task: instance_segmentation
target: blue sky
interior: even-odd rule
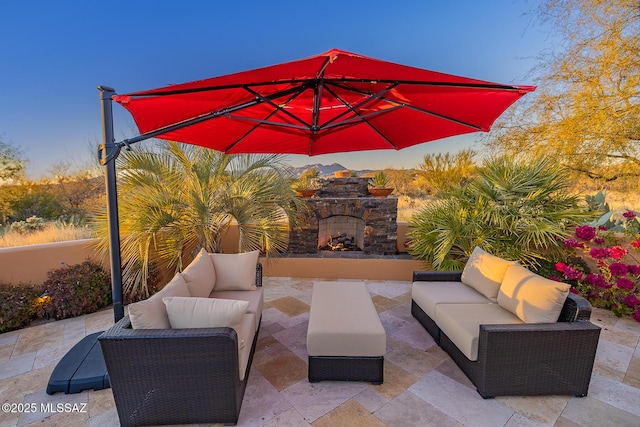
[[[508,0],[322,1],[161,1],[23,1],[3,2],[0,9],[0,139],[22,149],[29,160],[27,173],[32,179],[46,175],[54,164],[64,160],[81,165],[95,154],[102,135],[98,85],[112,86],[118,94],[205,78],[297,59],[337,48],[393,62],[502,83],[533,84],[529,71],[536,63],[535,56],[552,47],[547,28],[532,24],[528,12],[534,5],[524,1]],[[442,151],[454,152],[472,143],[475,138],[466,136],[420,145],[406,150],[343,154],[317,157],[290,156],[292,165],[338,162],[351,169],[415,167],[426,153]],[[118,140],[134,135],[138,131],[128,113],[118,105],[114,105],[115,133]]]

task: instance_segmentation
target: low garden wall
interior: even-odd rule
[[[40,284],[47,280],[47,272],[65,265],[79,264],[88,259],[100,262],[108,269],[110,261],[100,259],[95,250],[95,240],[89,239],[6,248],[0,248],[0,283],[8,283],[16,285],[20,283]],[[412,272],[421,268],[420,262],[408,259],[352,259],[330,258],[277,258],[279,259],[262,260],[265,276],[337,278],[357,279],[410,280]],[[224,252],[229,253],[237,251],[238,232],[237,227],[232,227],[226,235],[222,244]],[[398,233],[397,246],[398,252],[406,252],[405,246],[408,223],[398,223]]]

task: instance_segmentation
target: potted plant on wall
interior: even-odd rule
[[[369,193],[376,197],[387,197],[392,193],[394,189],[389,187],[389,181],[387,175],[382,171],[378,171],[373,177],[369,179],[369,183],[370,187],[368,189]]]
[[[319,187],[319,172],[315,168],[311,168],[300,175],[294,182],[292,186],[293,191],[299,196],[305,198],[309,198],[313,196],[318,191]]]

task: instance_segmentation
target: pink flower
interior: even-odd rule
[[[640,249],[640,239],[638,240],[632,241],[631,243],[632,247],[639,249]]]
[[[569,248],[584,247],[584,244],[574,239],[567,239],[563,241],[564,246]]]
[[[606,248],[592,248],[589,253],[590,256],[595,259],[603,259],[608,257],[609,255],[609,250]]]
[[[634,284],[631,280],[622,277],[617,279],[616,283],[618,288],[623,289],[630,290],[634,289]]]
[[[640,307],[639,307],[634,315],[634,320],[638,321],[639,323],[640,321]]]
[[[602,231],[606,231],[607,229],[608,228],[604,225],[600,225],[599,227],[598,225],[598,230]]]
[[[568,266],[566,266],[563,273],[567,279],[574,280],[578,280],[582,279],[583,275],[584,274],[580,271],[572,267]]]
[[[577,289],[572,287],[569,290],[570,292],[575,294],[578,295],[579,293]]]
[[[629,271],[627,265],[620,263],[612,263],[609,267],[609,269],[612,275],[617,276],[622,276],[626,275]]]
[[[627,218],[628,219],[632,219],[636,218],[636,216],[635,212],[631,211],[627,211],[623,213],[623,217]]]
[[[555,264],[555,267],[556,271],[560,272],[564,272],[564,271],[567,266],[566,264],[562,262],[559,262]]]
[[[597,274],[588,274],[585,279],[586,283],[597,287],[606,288],[610,287],[602,276]]]
[[[627,267],[630,274],[636,275],[640,275],[640,265],[628,265]]]
[[[589,241],[593,239],[594,238],[596,234],[595,232],[595,228],[588,225],[582,225],[584,226],[577,227],[575,231],[575,235],[580,239],[585,241]]]
[[[594,243],[598,245],[602,245],[605,241],[603,238],[597,237],[594,239]]]
[[[561,278],[558,277],[553,275],[550,275],[549,278],[549,280],[558,281],[556,282],[561,282]]]
[[[627,295],[629,296],[625,297],[624,301],[628,306],[633,307],[639,305],[640,305],[640,300],[634,295]]]
[[[617,260],[618,260],[628,253],[628,251],[619,246],[615,246],[611,248],[609,248],[609,256]]]

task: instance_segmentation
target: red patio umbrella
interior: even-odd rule
[[[124,142],[131,143],[151,136],[203,146],[227,153],[281,153],[314,155],[341,152],[386,149],[402,149],[413,145],[446,137],[480,131],[487,131],[501,113],[524,94],[534,90],[535,86],[513,86],[472,79],[383,61],[340,50],[334,49],[325,53],[299,60],[202,80],[114,96],[115,100],[132,114],[142,135]]]

